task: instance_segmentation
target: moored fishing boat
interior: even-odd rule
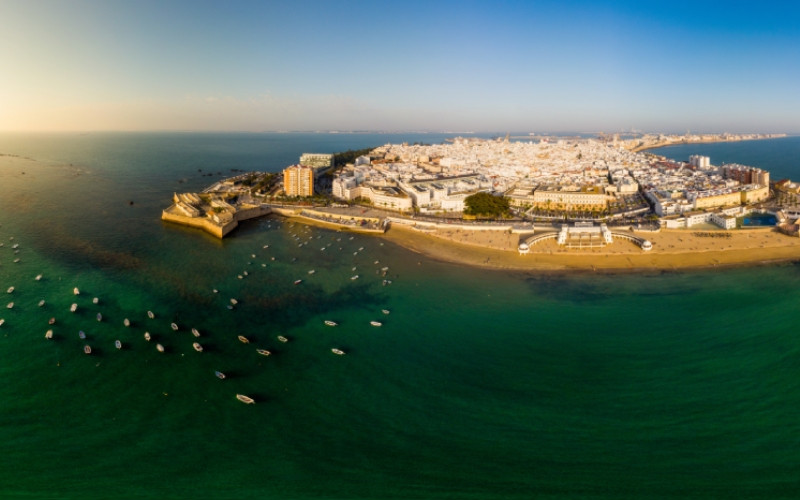
[[[73,294],[75,295],[79,295],[80,293],[80,289],[79,291],[78,287],[75,287],[73,290]]]
[[[14,307],[14,303],[13,301],[7,304],[7,309],[12,309]]]
[[[301,283],[302,281],[303,280],[299,279],[294,281],[294,285],[297,285]]]
[[[280,335],[278,335],[277,338],[279,341],[284,343],[288,342],[288,338],[284,336]]]
[[[99,303],[99,299],[98,297],[94,297],[92,300],[93,305],[94,304],[98,304]]]
[[[199,343],[195,342],[192,345],[194,349],[198,352],[202,352],[203,350],[203,348]]]
[[[155,317],[154,313],[152,311],[148,310],[147,312],[147,316],[151,319],[154,319]]]
[[[266,356],[272,355],[271,354],[271,352],[267,350],[263,349],[256,349],[256,352],[261,355]]]
[[[43,307],[45,304],[45,300],[43,299],[39,301],[38,306],[39,307]]]
[[[45,338],[50,339],[54,338],[53,337],[53,331],[54,330],[50,329],[46,331]]]
[[[334,354],[339,355],[344,355],[345,353],[345,352],[337,348],[332,348],[331,350]]]
[[[200,333],[196,328],[192,328],[191,331],[194,337],[200,337]]]
[[[80,330],[79,333],[79,338],[81,339],[85,339],[86,337],[86,335],[84,331]]]
[[[76,313],[77,307],[78,307],[76,303],[72,303],[70,307],[70,311],[74,313],[75,311]]]
[[[124,326],[126,327],[130,327],[130,320],[127,318],[126,317],[123,321]]]
[[[117,349],[121,349],[122,348],[122,344],[120,340],[115,340],[115,346]]]
[[[164,347],[159,342],[157,345],[156,343],[156,348],[159,352],[164,353],[165,351]]]
[[[336,326],[339,325],[335,322],[331,320],[325,320],[324,323],[325,325],[330,326]]]
[[[239,335],[238,338],[241,342],[246,344],[249,343],[249,338],[248,340],[245,336]]]
[[[386,315],[390,314],[390,311],[386,309],[382,309],[382,313]]]
[[[146,341],[150,341],[151,340],[151,336],[149,332],[145,332],[144,334],[144,338]]]
[[[48,324],[51,325],[53,325],[56,321],[57,320],[53,317],[52,317],[48,320]]]
[[[35,278],[36,281],[40,281],[42,277],[42,274],[38,274]]]
[[[178,326],[177,324],[173,322],[170,326],[171,326],[172,330],[176,331],[178,330]]]
[[[92,351],[90,346],[88,345],[84,345],[83,350],[85,354],[91,354]]]
[[[255,402],[253,399],[245,395],[241,394],[236,394],[236,398],[240,401],[247,404],[254,404]]]
[[[226,377],[226,376],[223,372],[217,371],[215,371],[215,376],[220,379],[225,379]]]
[[[102,321],[102,315],[101,313],[97,313],[96,318],[98,322]]]
[[[374,320],[369,323],[373,326],[378,327],[382,326],[382,324],[381,322],[375,321]]]
[[[7,293],[11,294],[12,293],[13,293],[15,289],[16,288],[12,286],[7,289]]]

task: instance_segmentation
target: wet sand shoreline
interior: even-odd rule
[[[653,242],[654,249],[646,253],[631,242],[617,240],[605,248],[578,250],[559,247],[553,240],[535,245],[527,255],[518,255],[515,244],[511,246],[512,238],[508,238],[509,247],[504,249],[484,245],[478,240],[492,238],[496,244],[503,238],[501,234],[469,234],[466,230],[459,240],[452,232],[429,231],[423,232],[395,223],[383,237],[408,249],[438,260],[490,269],[521,270],[548,272],[665,272],[692,269],[723,268],[764,265],[800,260],[800,238],[786,236],[769,229],[750,229],[731,231],[719,231],[719,235],[730,234],[718,238],[698,236],[696,234],[714,234],[708,231],[670,230],[654,233],[638,233]]]

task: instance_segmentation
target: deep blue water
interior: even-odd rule
[[[157,497],[162,498],[795,498],[800,487],[800,337],[792,314],[800,297],[800,267],[795,264],[697,272],[599,276],[487,271],[434,261],[379,239],[309,227],[275,218],[248,222],[223,241],[158,220],[174,191],[197,190],[236,169],[280,170],[304,152],[329,152],[403,141],[439,142],[444,136],[276,134],[136,134],[34,135],[0,134],[0,208],[0,294],[15,286],[0,304],[0,449],[0,496],[35,498]],[[704,146],[687,153],[753,165],[798,178],[796,138]],[[257,404],[246,406],[235,399],[237,392],[251,395]],[[389,265],[389,287],[375,271]],[[271,357],[258,356],[256,347],[272,350]],[[195,339],[205,346],[201,354],[191,348]],[[82,354],[84,342],[93,346],[92,356]],[[347,351],[345,357],[331,354],[333,346]],[[225,381],[214,377],[214,369],[227,373]],[[43,338],[50,327],[56,339]],[[230,297],[240,303],[229,311]]]

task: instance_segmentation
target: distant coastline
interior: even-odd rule
[[[782,138],[787,137],[787,134],[750,134],[742,136],[728,136],[726,135],[700,138],[695,140],[688,139],[684,136],[671,140],[662,140],[652,143],[648,143],[630,148],[631,152],[641,152],[664,147],[691,144],[706,144],[728,142],[737,142],[757,140],[764,140]]]

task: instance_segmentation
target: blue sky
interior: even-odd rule
[[[800,132],[800,7],[790,2],[678,2],[420,1],[387,2],[307,1],[278,2],[0,0],[0,62],[0,130],[300,130],[613,131],[633,128],[652,131]]]

